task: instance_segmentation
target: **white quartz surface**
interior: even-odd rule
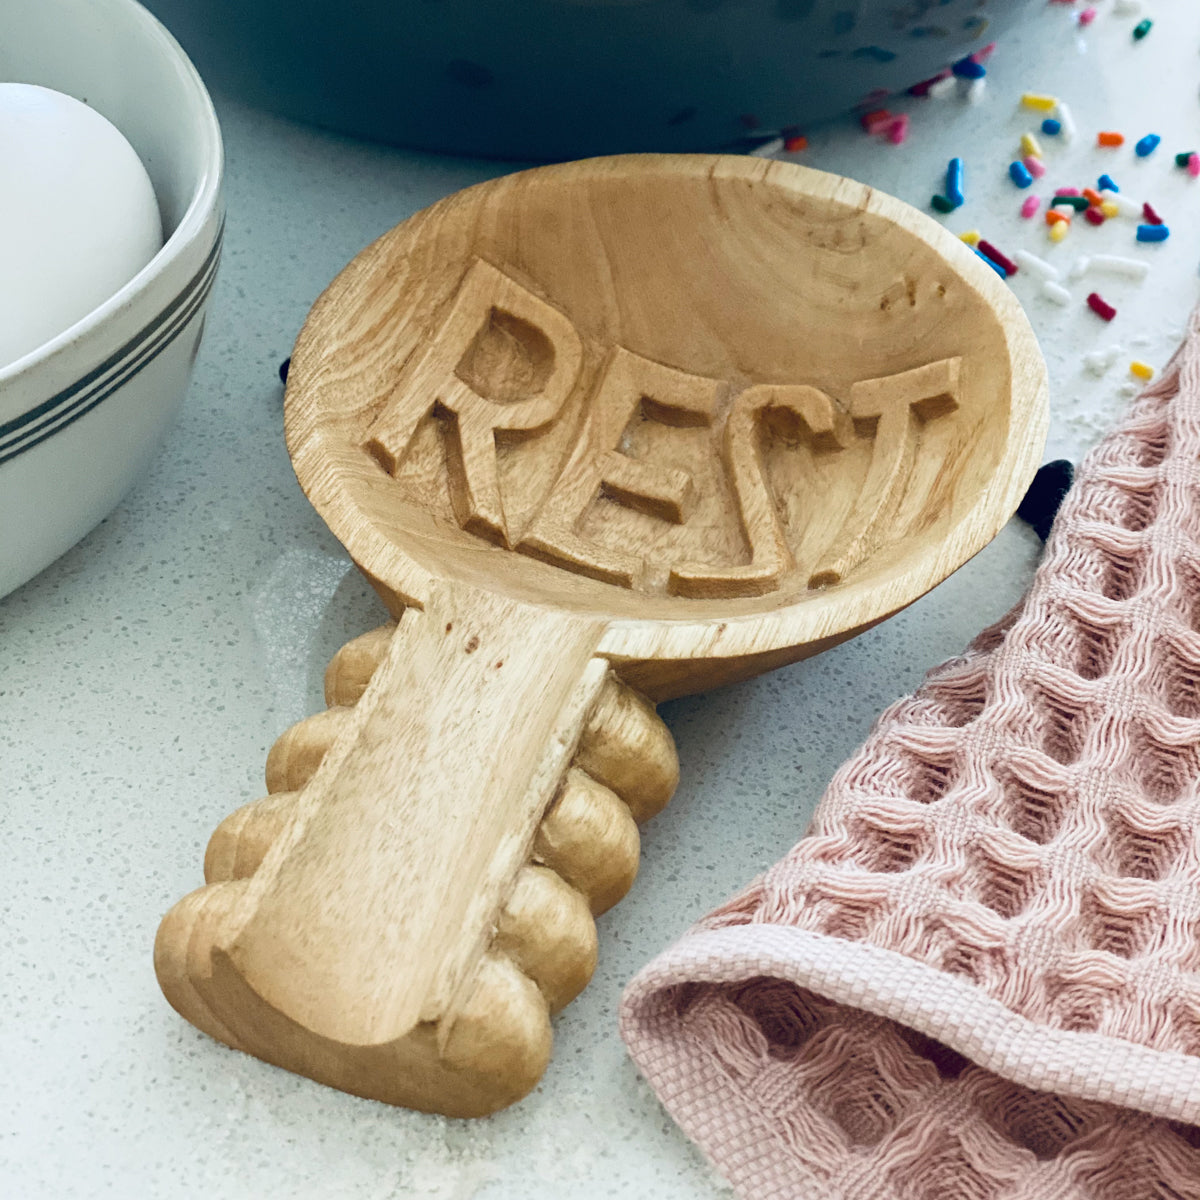
[[[298,490],[283,445],[277,367],[318,291],[368,240],[441,195],[510,168],[360,145],[224,103],[219,104],[229,154],[229,238],[209,325],[183,418],[147,478],[90,537],[0,607],[0,1197],[84,1197],[499,1200],[608,1197],[711,1198],[728,1192],[641,1082],[617,1038],[615,1015],[622,984],[685,927],[781,855],[802,833],[827,778],[863,738],[875,714],[1017,599],[1038,559],[1037,538],[1014,521],[985,552],[906,614],[821,658],[737,687],[663,706],[684,766],[677,798],[645,831],[642,875],[629,898],[600,921],[600,964],[592,987],[556,1021],[556,1054],[540,1088],[516,1108],[474,1124],[416,1114],[345,1096],[221,1047],[186,1025],[161,999],[150,961],[159,916],[199,882],[207,834],[230,809],[259,794],[266,750],[284,727],[319,707],[323,665],[340,644],[383,618],[379,604]],[[969,205],[946,220],[957,231],[977,226],[1008,252],[1021,245],[1067,264],[1084,248],[1132,253],[1155,264],[1145,284],[1105,283],[1120,317],[1107,327],[1084,309],[1080,283],[1071,309],[1055,308],[1024,275],[1013,280],[1050,362],[1054,415],[1047,457],[1079,455],[1121,411],[1130,356],[1162,365],[1200,291],[1200,185],[1173,166],[1175,151],[1200,147],[1200,7],[1191,0],[1156,0],[1151,36],[1135,46],[1130,19],[1100,0],[1097,24],[1078,38],[1057,4],[998,48],[983,105],[912,100],[913,134],[901,148],[871,141],[850,122],[814,133],[803,162],[852,175],[925,207],[953,153],[967,158]],[[1134,248],[1129,224],[1076,228],[1065,245],[1050,247],[1042,223],[1023,223],[1006,169],[1019,134],[1036,120],[1015,102],[1029,88],[1069,99],[1082,135],[1071,149],[1049,148],[1050,184],[1090,180],[1107,168],[1130,194],[1150,196],[1174,228],[1166,246]],[[1118,342],[1127,352],[1102,380],[1083,371],[1083,353]],[[1095,151],[1091,136],[1098,127],[1123,129],[1131,144],[1115,154]],[[1164,137],[1154,158],[1135,161],[1131,142],[1152,129]]]

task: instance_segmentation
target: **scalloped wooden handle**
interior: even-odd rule
[[[625,895],[637,872],[637,826],[667,803],[679,777],[674,745],[650,703],[618,681],[596,650],[604,623],[482,596],[445,593],[422,610],[407,609],[397,625],[365,635],[339,651],[326,677],[328,709],[285,732],[267,759],[268,795],[227,817],[210,841],[205,861],[206,886],[180,901],[163,920],[156,943],[154,964],[167,999],[186,1019],[225,1043],[343,1090],[396,1104],[458,1116],[482,1115],[516,1101],[535,1085],[549,1060],[550,1016],[587,986],[596,961],[594,917]]]

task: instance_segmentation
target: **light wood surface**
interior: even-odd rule
[[[348,643],[326,673],[327,709],[283,734],[267,761],[268,796],[233,813],[215,831],[205,859],[206,886],[178,903],[160,926],[155,963],[167,999],[191,1021],[225,1043],[354,1093],[453,1115],[480,1115],[517,1100],[537,1082],[550,1056],[550,1015],[585,987],[597,959],[594,919],[627,892],[638,870],[638,824],[662,809],[679,778],[674,747],[653,703],[795,661],[854,635],[913,601],[985,545],[1015,508],[1040,458],[1047,418],[1046,374],[1033,336],[1009,290],[955,238],[916,211],[849,181],[766,160],[710,156],[625,156],[527,171],[456,194],[398,226],[354,260],[315,305],[293,353],[284,423],[299,482],[385,601],[396,622]]]

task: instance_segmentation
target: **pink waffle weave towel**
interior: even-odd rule
[[[747,1200],[1200,1200],[1200,350],[1199,314],[1172,364],[1085,462],[1059,516],[1031,590],[1018,610],[883,714],[865,745],[833,778],[806,837],[776,866],[686,934],[631,982],[622,1004],[622,1031],[633,1057],[672,1115]]]

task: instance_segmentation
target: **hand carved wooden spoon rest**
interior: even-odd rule
[[[636,825],[667,802],[678,776],[673,744],[652,703],[765,671],[836,645],[907,605],[981,549],[1014,510],[1039,460],[1047,418],[1046,372],[1033,335],[1009,290],[954,237],[908,206],[843,179],[753,158],[633,156],[547,167],[496,180],[450,197],[395,228],[350,263],[313,308],[292,356],[285,429],[297,476],[311,500],[379,591],[398,623],[349,643],[327,675],[328,710],[283,735],[268,761],[269,796],[235,813],[216,830],[204,862],[208,885],[179,902],[160,927],[155,965],[168,1000],[193,1023],[228,1044],[352,1093],[452,1115],[481,1115],[519,1099],[537,1082],[550,1056],[550,1015],[586,985],[597,955],[593,917],[623,896],[638,869]]]

